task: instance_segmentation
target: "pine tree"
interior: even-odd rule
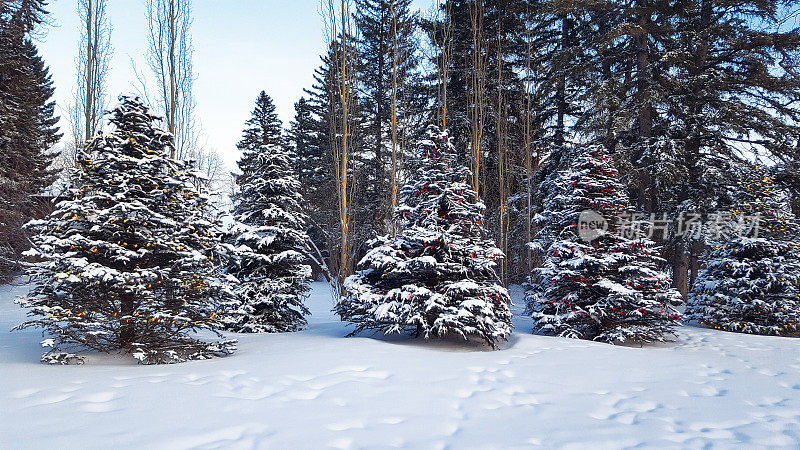
[[[614,343],[664,341],[669,339],[678,316],[673,307],[680,303],[680,295],[670,287],[669,276],[659,268],[665,262],[656,256],[653,242],[634,233],[630,238],[619,225],[617,217],[628,209],[628,202],[624,187],[619,181],[619,175],[603,147],[595,145],[584,148],[565,147],[560,169],[542,184],[545,191],[545,214],[538,219],[549,222],[538,234],[540,248],[546,249],[542,267],[535,268],[527,291],[528,309],[534,320],[534,332],[544,334]],[[607,233],[585,234],[579,227],[587,217],[612,223]]]
[[[189,330],[214,329],[219,323],[219,314],[232,294],[215,266],[215,250],[220,240],[214,229],[219,225],[207,217],[207,196],[193,188],[194,176],[185,162],[168,159],[173,137],[156,126],[157,119],[137,97],[122,96],[109,117],[114,129],[109,135],[94,137],[80,153],[79,165],[70,174],[69,200],[62,201],[49,216],[29,223],[34,248],[28,253],[45,261],[31,272],[35,285],[23,303],[36,318],[17,327],[42,327],[53,336],[43,343],[56,346],[42,361],[53,363],[81,362],[78,356],[57,352],[59,348],[73,344],[104,352],[120,350],[131,354],[143,364],[170,363],[230,354],[235,348],[235,340],[216,343],[201,342],[184,334]]]
[[[243,131],[242,139],[237,144],[237,148],[241,151],[257,148],[262,145],[283,145],[282,124],[276,113],[276,108],[272,99],[265,91],[261,91],[256,100],[255,107],[251,114],[251,118],[246,121],[246,127]]]
[[[763,170],[743,174],[737,187],[738,204],[730,214],[720,215],[706,224],[706,231],[717,241],[692,288],[685,313],[687,319],[715,329],[753,334],[800,336],[800,252],[798,248],[800,225],[785,203],[780,199],[769,174]]]
[[[0,279],[18,269],[17,261],[21,254],[29,245],[26,235],[22,229],[23,224],[37,215],[44,206],[36,197],[55,180],[55,173],[49,169],[55,155],[49,150],[60,138],[52,95],[54,90],[48,70],[29,36],[34,27],[43,20],[46,13],[42,1],[11,2],[5,1],[0,8]]]
[[[309,238],[305,231],[307,219],[301,208],[300,185],[293,170],[290,154],[285,148],[273,144],[245,150],[239,164],[242,174],[235,179],[241,190],[235,199],[234,215],[235,223],[230,231],[227,245],[230,255],[227,273],[237,278],[240,282],[235,290],[238,298],[238,306],[226,313],[225,322],[229,329],[240,332],[273,332],[296,331],[306,324],[303,315],[309,313],[302,302],[309,292],[308,280],[312,269],[305,263]]]
[[[668,164],[660,163],[656,166],[661,175],[659,203],[666,206],[695,204],[694,210],[706,213],[719,209],[720,194],[727,191],[718,187],[742,172],[725,168],[749,164],[748,157],[743,158],[741,149],[747,146],[756,146],[761,154],[769,153],[771,159],[786,162],[797,160],[800,109],[794,101],[784,100],[800,96],[800,80],[796,73],[796,63],[790,55],[796,54],[800,46],[800,34],[781,25],[793,15],[795,8],[772,2],[747,1],[726,5],[708,1],[691,0],[676,3],[675,38],[665,41],[673,75],[659,78],[668,95],[660,108],[666,117],[669,133],[676,144],[666,149]],[[676,283],[685,294],[700,266],[699,259],[708,246],[676,238],[672,251],[677,255],[675,270]]]
[[[795,29],[783,26],[796,13],[795,8],[778,2],[743,1],[730,4],[701,0],[690,0],[677,2],[630,0],[591,5],[576,5],[575,17],[591,17],[580,26],[591,31],[578,38],[578,80],[584,80],[584,111],[576,122],[576,128],[603,142],[614,155],[625,155],[620,168],[629,183],[636,205],[647,212],[670,213],[691,208],[693,212],[708,213],[707,207],[719,201],[717,186],[719,168],[748,162],[741,156],[743,147],[752,146],[778,160],[789,161],[797,157],[797,126],[800,111],[795,101],[800,91],[794,55],[800,47],[800,36]],[[671,255],[676,286],[685,295],[696,272],[704,244],[674,236],[666,243],[667,253]]]
[[[447,134],[432,126],[428,128],[429,139],[420,143],[410,181],[403,187],[401,204],[397,210],[397,218],[402,224],[402,231],[394,238],[381,238],[360,262],[355,273],[345,281],[345,293],[335,308],[342,319],[356,325],[355,334],[365,330],[379,330],[385,333],[410,333],[427,338],[455,335],[465,338],[478,337],[494,347],[511,333],[510,299],[507,290],[501,286],[495,269],[497,260],[504,257],[487,236],[482,217],[484,206],[469,186],[470,170],[457,162],[456,151]]]

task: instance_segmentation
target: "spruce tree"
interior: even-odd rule
[[[300,185],[293,170],[290,154],[284,147],[272,144],[245,150],[238,164],[242,174],[235,179],[240,189],[235,199],[234,215],[235,223],[229,233],[227,248],[230,254],[227,273],[237,278],[239,283],[235,289],[238,300],[237,306],[228,311],[224,320],[228,329],[240,332],[273,332],[296,331],[306,324],[303,314],[309,314],[303,303],[309,292],[308,282],[312,269],[306,264],[309,239],[306,233],[307,218],[301,209]]]
[[[329,197],[335,188],[330,168],[331,164],[328,149],[328,128],[316,111],[315,105],[310,101],[302,97],[295,104],[295,116],[287,133],[287,139],[295,159],[295,170],[300,186],[300,192],[308,219],[307,232],[315,248],[314,253],[319,253],[318,264],[311,264],[314,275],[330,276],[327,272],[327,239],[328,231],[336,220],[331,213],[332,204]]]
[[[246,127],[243,131],[242,138],[237,144],[237,148],[242,151],[249,149],[255,149],[262,145],[283,145],[282,124],[276,113],[276,108],[272,99],[265,91],[261,91],[256,100],[256,103],[250,117],[246,122]]]
[[[311,214],[330,204],[330,195],[333,181],[330,175],[328,148],[328,129],[323,129],[326,125],[315,113],[315,106],[308,100],[302,97],[295,104],[295,115],[287,134],[287,139],[295,158],[295,168],[301,187],[301,194]]]
[[[685,315],[687,319],[715,329],[744,333],[789,336],[800,336],[800,250],[798,250],[800,225],[774,187],[771,177],[762,169],[741,176],[737,189],[737,204],[729,214],[722,214],[707,223],[706,230],[716,242],[690,293]]]
[[[55,114],[55,104],[52,98],[54,90],[48,70],[29,34],[45,17],[44,1],[5,1],[0,8],[0,279],[18,269],[17,261],[21,252],[28,248],[29,242],[21,226],[46,208],[43,201],[36,197],[55,181],[55,173],[49,168],[55,156],[51,148],[61,137],[57,126],[58,118]]]
[[[120,350],[131,354],[143,364],[170,363],[230,354],[235,348],[235,340],[209,344],[187,336],[187,330],[213,329],[220,324],[220,314],[232,294],[216,267],[215,250],[219,242],[216,223],[207,216],[208,196],[192,188],[195,176],[186,163],[167,158],[173,142],[171,135],[156,127],[156,118],[137,97],[120,96],[120,104],[109,114],[114,129],[110,134],[93,138],[79,154],[79,164],[70,174],[69,199],[58,204],[56,210],[44,219],[29,222],[34,247],[28,254],[44,261],[30,273],[34,281],[32,292],[20,302],[36,317],[17,328],[41,327],[53,337],[42,343],[56,347],[42,359],[51,363],[81,362],[80,357],[57,351],[73,343],[93,350],[107,352]]]
[[[470,170],[457,162],[456,151],[447,133],[431,125],[428,130],[429,138],[420,143],[409,181],[402,189],[402,201],[396,212],[403,229],[395,238],[380,238],[357,266],[355,274],[347,278],[344,285],[346,291],[336,306],[336,311],[343,320],[353,323],[357,328],[351,335],[366,330],[381,331],[385,333],[410,333],[427,338],[450,336],[478,337],[494,347],[511,333],[510,299],[507,291],[500,283],[496,270],[497,259],[504,257],[488,237],[482,217],[484,206],[469,186]]]
[[[664,261],[656,256],[653,242],[639,235],[634,227],[620,228],[618,216],[628,209],[628,199],[618,173],[603,147],[595,145],[583,148],[564,147],[559,169],[542,184],[545,192],[544,215],[537,217],[548,223],[537,234],[539,247],[545,250],[543,264],[534,270],[527,290],[528,310],[533,316],[535,333],[616,343],[664,341],[672,334],[678,315],[673,306],[680,304],[680,295],[671,288],[668,274],[659,269]],[[580,227],[587,217],[610,224],[608,232],[593,235]]]

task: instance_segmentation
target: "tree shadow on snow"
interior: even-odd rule
[[[502,341],[497,343],[494,349],[482,339],[475,337],[471,337],[467,339],[457,335],[450,335],[442,337],[433,337],[427,338],[404,334],[386,334],[379,331],[370,332],[364,331],[348,339],[370,339],[393,345],[411,347],[434,351],[445,352],[484,352],[501,351],[513,348],[518,341],[517,336],[512,333],[509,337],[508,341]]]

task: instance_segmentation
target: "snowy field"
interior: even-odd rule
[[[349,331],[330,311],[332,305],[327,285],[316,283],[310,302],[309,330],[296,334],[240,335],[240,352],[229,358],[167,366],[137,366],[111,356],[93,358],[87,366],[46,366],[39,363],[41,331],[7,332],[24,318],[24,312],[11,301],[25,288],[0,286],[0,449],[33,448],[429,448],[629,448],[633,447],[728,448],[734,446],[800,448],[800,339],[741,335],[688,327],[681,328],[679,342],[667,346],[633,348],[530,335],[530,322],[518,316],[514,337],[502,350],[492,351],[480,346],[406,339],[342,338]]]

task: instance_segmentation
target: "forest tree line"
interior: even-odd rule
[[[733,204],[727,193],[737,185],[739,173],[757,164],[766,165],[794,214],[800,212],[800,188],[796,176],[798,93],[797,55],[800,37],[796,29],[796,6],[793,2],[635,1],[577,2],[505,0],[439,0],[427,11],[413,11],[410,0],[323,0],[321,5],[329,47],[315,73],[315,82],[295,105],[296,114],[279,139],[293,151],[303,196],[312,224],[310,234],[327,259],[327,266],[339,282],[349,275],[372,237],[397,232],[392,218],[410,155],[428,122],[449,130],[460,155],[473,171],[471,186],[484,201],[490,233],[507,257],[500,265],[504,283],[524,281],[543,256],[529,245],[541,228],[534,219],[544,211],[541,183],[556,166],[563,148],[590,143],[602,144],[613,159],[632,203],[639,212],[675,217],[686,210],[706,214]],[[20,225],[49,207],[37,197],[54,180],[52,147],[60,138],[52,95],[52,83],[30,36],[46,17],[44,0],[2,0],[0,8],[4,57],[0,63],[3,118],[2,138],[3,152],[3,263],[10,268],[28,244]],[[199,160],[210,175],[223,176],[218,159],[198,147],[191,82],[190,2],[184,0],[148,1],[148,66],[155,78],[148,95],[176,139],[175,158]],[[75,146],[102,128],[99,116],[106,104],[104,81],[111,45],[104,0],[82,0],[78,7],[83,21],[78,68],[81,82],[69,117]],[[659,241],[672,269],[676,286],[685,295],[709,247],[703,240],[688,240],[673,233]]]
[[[316,83],[296,105],[296,117],[289,127],[288,140],[297,155],[301,182],[321,247],[328,248],[332,268],[341,280],[351,272],[370,237],[393,232],[392,214],[408,155],[427,122],[449,130],[462,157],[473,171],[472,187],[487,205],[487,219],[492,236],[507,257],[500,268],[504,282],[523,282],[544,256],[528,245],[542,228],[535,218],[544,212],[542,183],[557,166],[565,147],[600,143],[612,157],[635,211],[677,221],[681,213],[709,214],[732,207],[740,176],[765,165],[778,184],[776,192],[796,215],[800,210],[796,172],[800,83],[797,70],[800,43],[794,2],[632,1],[578,2],[502,0],[449,0],[436,3],[429,12],[412,12],[409,0],[323,1],[330,47],[315,74]],[[684,296],[698,272],[709,242],[680,236],[674,228],[658,241],[673,272],[675,286]],[[329,201],[332,191],[338,192],[338,206]]]
[[[682,318],[675,307],[686,304],[684,320],[726,331],[795,336],[800,328],[800,269],[797,174],[799,79],[795,70],[800,39],[792,3],[638,2],[578,3],[474,0],[437,2],[427,14],[411,12],[410,0],[323,0],[322,12],[328,49],[286,129],[267,90],[261,90],[236,148],[241,152],[237,173],[220,177],[212,156],[199,146],[192,90],[191,6],[188,0],[148,0],[148,77],[139,75],[140,95],[122,95],[108,115],[111,130],[96,129],[98,108],[105,103],[104,74],[110,47],[102,0],[79,1],[84,27],[78,61],[79,82],[70,114],[73,152],[53,152],[59,135],[51,79],[30,37],[47,18],[43,0],[2,2],[2,76],[3,214],[3,262],[7,274],[25,266],[34,286],[22,303],[35,318],[16,327],[43,327],[56,337],[41,343],[54,348],[42,360],[52,364],[82,363],[82,356],[55,350],[72,343],[100,351],[125,350],[147,365],[223,356],[235,351],[236,341],[202,342],[183,332],[200,329],[258,332],[296,331],[304,327],[309,277],[325,276],[333,283],[337,314],[360,330],[427,337],[477,337],[494,348],[512,332],[509,283],[525,282],[525,301],[536,333],[617,343],[669,341]],[[623,232],[617,219],[635,213],[667,224],[658,236],[639,229]],[[587,237],[581,222],[586,211],[609,223],[609,232]],[[230,209],[211,197],[216,178],[230,181]],[[753,236],[742,232],[743,218],[761,218]],[[686,233],[686,215],[701,219],[701,229]],[[62,192],[54,182],[62,170],[67,179]],[[231,213],[232,225],[224,227],[219,215]]]

